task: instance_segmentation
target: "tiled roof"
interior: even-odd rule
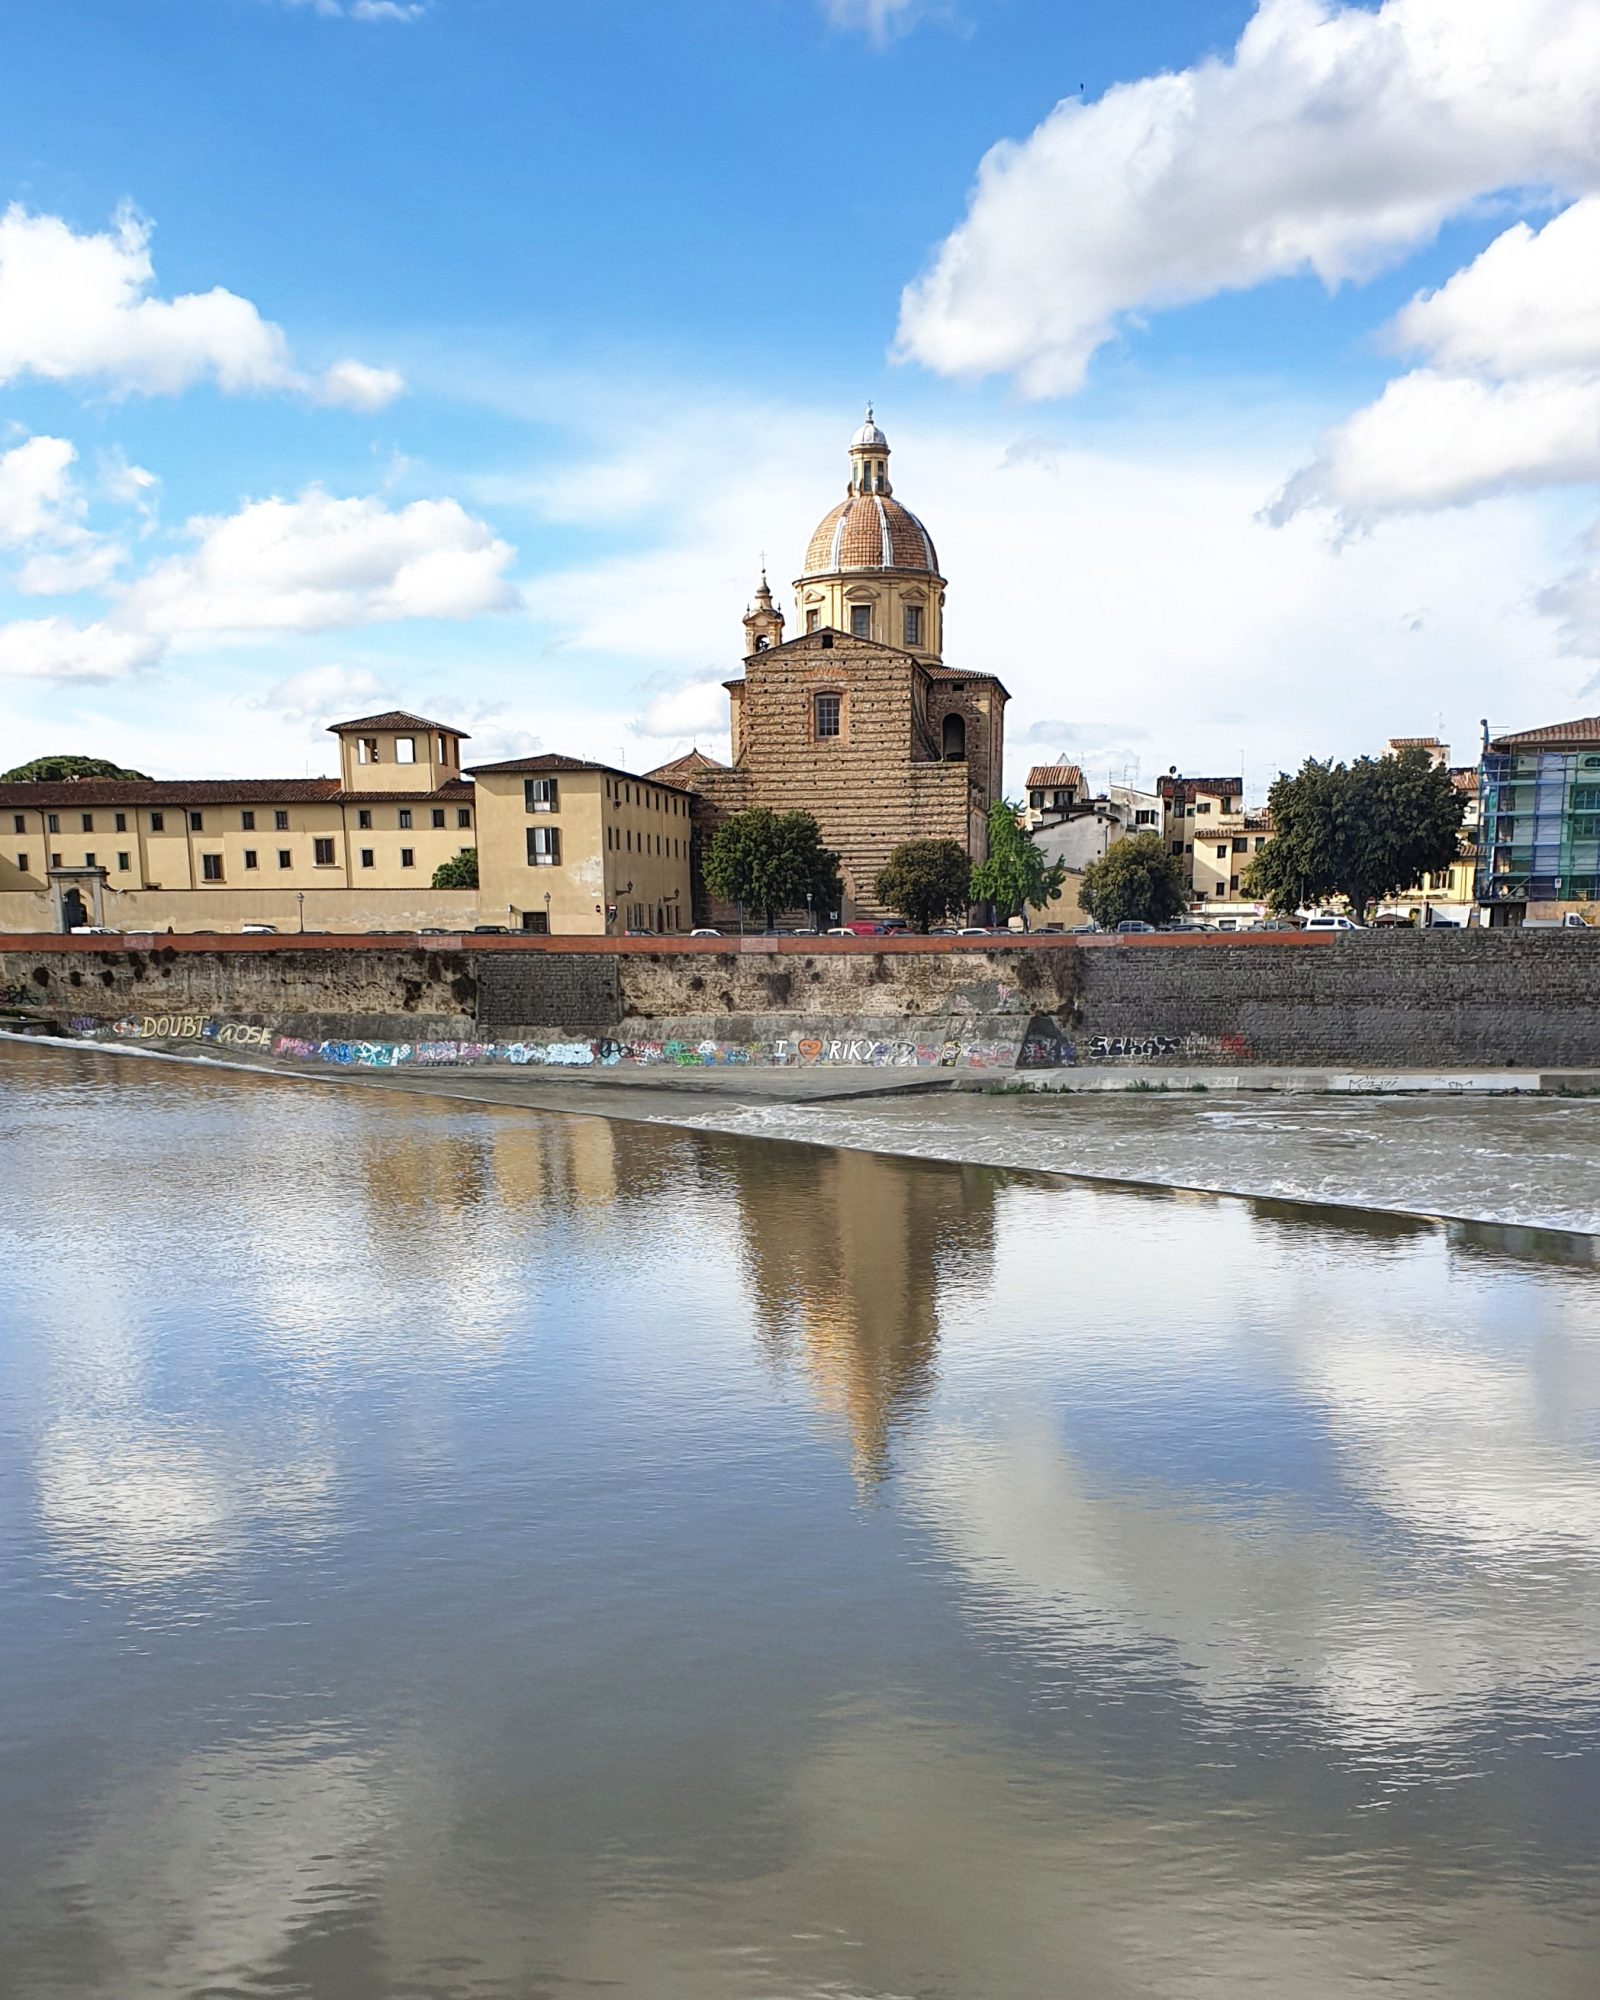
[[[1388,745],[1391,750],[1400,750],[1414,748],[1438,750],[1446,747],[1438,737],[1428,736],[1417,737],[1396,737],[1388,739]]]
[[[683,755],[645,773],[646,779],[672,782],[676,778],[690,780],[697,773],[708,771],[723,771],[731,768],[709,757],[695,747]]]
[[[807,551],[803,574],[811,577],[840,571],[907,570],[937,576],[939,563],[930,537],[918,518],[891,496],[858,494],[849,497],[829,512],[814,532]]]
[[[625,770],[621,768],[556,753],[541,753],[531,756],[473,767],[471,775],[521,775],[558,774],[562,772],[596,772],[636,783],[650,782],[668,790],[684,790],[688,789],[670,781]]]
[[[1479,771],[1476,766],[1452,768],[1450,772],[1451,781],[1455,789],[1470,797],[1476,796],[1479,791]]]
[[[1212,777],[1190,778],[1165,776],[1158,779],[1157,789],[1160,796],[1189,802],[1199,796],[1240,795],[1243,791],[1242,777]]]
[[[1528,748],[1560,748],[1569,745],[1586,745],[1600,742],[1600,715],[1499,736],[1490,745],[1490,750],[1497,752]]]
[[[1056,787],[1080,787],[1083,781],[1081,767],[1069,764],[1034,767],[1028,774],[1027,789],[1042,789]]]
[[[474,787],[466,780],[453,780],[436,789],[429,791],[375,791],[363,789],[337,792],[335,803],[364,805],[376,802],[403,805],[419,803],[430,804],[451,803],[464,805],[473,802]]]
[[[330,733],[342,734],[363,731],[397,731],[412,730],[441,733],[469,740],[467,733],[457,726],[440,723],[403,711],[391,711],[328,726]]]

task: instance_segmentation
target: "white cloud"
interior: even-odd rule
[[[324,18],[347,18],[366,23],[409,22],[420,18],[428,11],[424,0],[285,0],[289,8],[304,8]]]
[[[1442,222],[1499,190],[1587,192],[1600,184],[1600,6],[1578,0],[1387,0],[1375,9],[1302,0],[1263,0],[1230,58],[1112,88],[1095,104],[1063,101],[1025,141],[1000,143],[982,161],[966,217],[903,297],[899,352],[945,374],[1015,373],[1025,393],[1054,396],[1080,387],[1091,356],[1131,315],[1310,271],[1330,286],[1367,277],[1431,238]]]
[[[77,451],[68,440],[42,435],[31,437],[0,456],[0,546],[19,547],[36,540],[59,541],[79,534],[84,504],[71,471]]]
[[[163,650],[161,641],[146,634],[121,630],[100,622],[84,626],[52,616],[46,619],[15,621],[0,627],[0,678],[95,682],[115,680],[153,664]]]
[[[273,684],[252,705],[286,721],[324,726],[331,718],[358,711],[377,710],[385,705],[383,683],[370,670],[329,664],[300,671]]]
[[[65,550],[40,550],[26,559],[13,578],[21,593],[32,596],[65,596],[87,591],[102,591],[113,581],[126,559],[126,552],[118,543],[87,536],[80,544]]]
[[[512,608],[518,599],[503,573],[514,551],[453,500],[420,500],[394,510],[376,498],[337,498],[313,486],[291,501],[276,498],[250,503],[229,517],[196,517],[187,526],[197,546],[156,566],[130,587],[118,610],[119,623],[168,637],[270,631],[317,631],[410,618],[463,618]]]
[[[306,375],[293,365],[286,336],[249,301],[222,288],[165,299],[154,295],[149,223],[129,208],[121,209],[108,232],[80,235],[59,217],[33,214],[14,203],[0,217],[0,384],[30,376],[52,382],[99,381],[116,393],[175,394],[207,379],[228,393],[292,392],[365,411],[381,406],[404,386],[399,375],[343,360],[320,375]]]
[[[651,738],[688,739],[702,743],[727,737],[729,704],[723,677],[687,680],[662,691],[653,698],[633,727],[640,734]]]
[[[1600,481],[1600,197],[1577,202],[1536,232],[1523,223],[1508,230],[1445,286],[1412,302],[1395,320],[1389,334],[1396,346],[1425,355],[1425,364],[1391,382],[1376,401],[1324,437],[1316,459],[1292,478],[1269,511],[1280,522],[1305,508],[1327,507],[1349,524],[1363,524],[1393,511],[1463,505],[1498,491]]]
[[[825,16],[831,25],[842,30],[861,32],[877,43],[883,44],[906,32],[920,20],[943,10],[932,5],[929,0],[822,0]]]

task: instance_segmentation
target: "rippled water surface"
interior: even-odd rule
[[[1435,1995],[1506,2000],[1594,2000],[1600,1966],[1600,1276],[1565,1238],[1290,1204],[1068,1184],[1006,1170],[6,1046],[0,1066],[0,1986],[6,2000],[316,1995],[316,2000],[532,2000],[594,1992],[647,2000],[1136,2000]]]

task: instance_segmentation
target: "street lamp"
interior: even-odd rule
[[[304,934],[304,912],[305,892],[302,890],[297,892],[298,914],[299,933]]]
[[[550,914],[552,903],[552,892],[546,890],[544,894],[544,898],[546,922],[546,934],[550,935]]]

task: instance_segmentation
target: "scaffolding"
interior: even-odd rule
[[[1481,765],[1479,857],[1476,893],[1480,904],[1600,900],[1600,749],[1551,750],[1506,753],[1486,752]]]

